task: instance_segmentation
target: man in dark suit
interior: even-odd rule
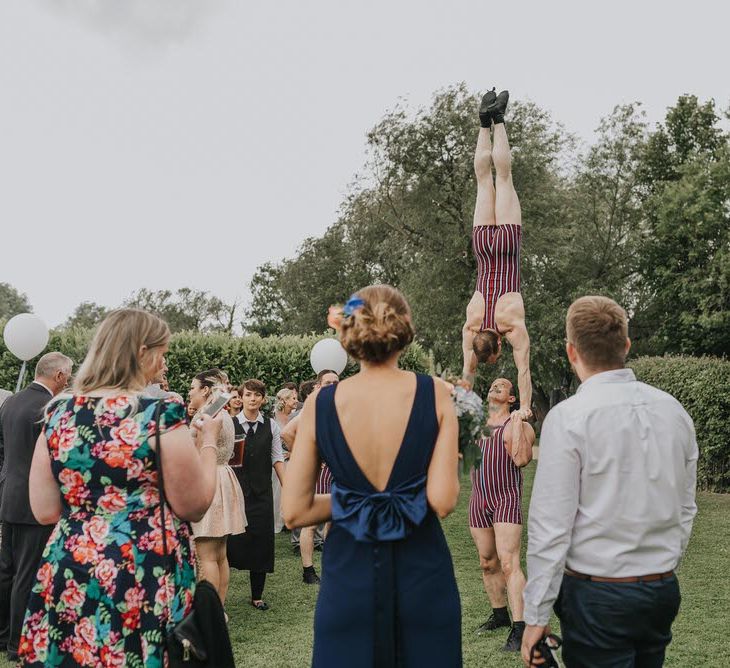
[[[7,399],[0,410],[0,448],[3,464],[0,474],[0,520],[3,524],[0,552],[0,649],[7,649],[9,661],[17,659],[18,645],[27,601],[37,573],[38,564],[53,527],[39,525],[32,513],[29,497],[29,476],[36,441],[41,431],[44,407],[52,398],[66,387],[71,375],[72,361],[62,353],[52,352],[41,357],[36,367],[34,381],[27,388]]]

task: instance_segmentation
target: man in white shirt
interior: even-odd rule
[[[568,667],[661,666],[681,600],[675,570],[688,543],[696,510],[695,491],[698,450],[692,420],[676,399],[666,393],[637,381],[632,371],[623,367],[630,345],[626,312],[612,300],[602,297],[582,297],[569,307],[566,325],[568,359],[581,382],[577,394],[552,409],[544,422],[540,443],[540,456],[531,499],[528,526],[528,581],[524,593],[526,627],[521,652],[526,665],[539,665],[538,660],[530,663],[532,648],[547,632],[552,605],[561,621],[564,663]]]

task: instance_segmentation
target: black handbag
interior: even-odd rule
[[[197,583],[193,603],[193,610],[168,633],[166,624],[163,628],[163,636],[167,651],[169,668],[235,668],[231,643],[225,618],[224,609],[217,591],[210,582],[203,580]],[[160,501],[160,515],[162,530],[163,555],[169,559],[170,574],[174,574],[175,566],[174,558],[168,551],[166,532],[165,507],[167,503],[164,488],[163,472],[161,459],[160,420],[162,401],[159,401],[155,413],[156,437],[156,462],[158,473],[158,486]]]

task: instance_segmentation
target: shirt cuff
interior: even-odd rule
[[[524,606],[524,619],[526,624],[533,626],[538,626],[543,627],[548,625],[551,617],[552,605],[549,603],[543,603],[536,606],[525,601]]]

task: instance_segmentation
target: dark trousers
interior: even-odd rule
[[[249,571],[250,577],[251,599],[253,601],[261,600],[262,599],[266,578],[266,573],[264,572]]]
[[[666,648],[672,638],[671,625],[677,614],[681,600],[678,582],[675,576],[666,579],[642,583],[601,583],[588,581],[565,575],[554,611],[560,619],[563,642],[562,657],[567,668],[655,668],[663,665]]]
[[[24,617],[30,592],[35,582],[42,553],[54,526],[46,526],[5,523],[2,530],[2,543],[0,547],[0,645],[6,644],[9,651],[17,652]]]

